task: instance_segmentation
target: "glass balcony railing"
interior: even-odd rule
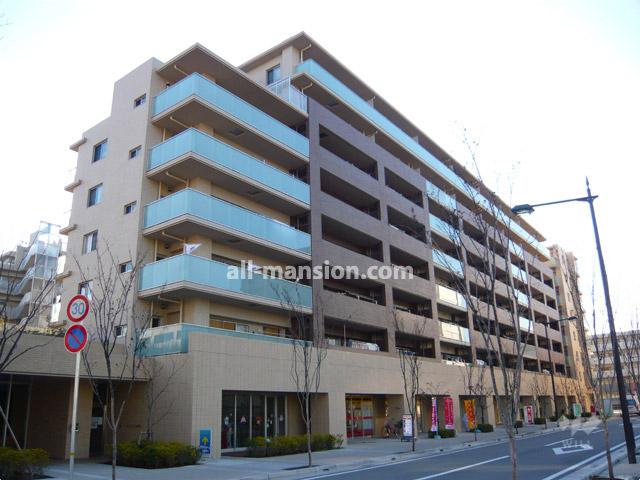
[[[438,203],[442,206],[451,210],[455,210],[457,207],[456,198],[446,193],[442,190],[427,180],[426,181],[426,190],[427,196]]]
[[[523,270],[517,266],[513,264],[509,264],[511,265],[511,271],[514,278],[521,281],[522,282],[527,283],[527,273]]]
[[[291,84],[291,77],[286,77],[265,87],[287,102],[305,113],[307,112],[307,96]]]
[[[193,324],[180,323],[153,328],[146,330],[143,336],[144,340],[144,344],[143,351],[145,356],[152,356],[183,353],[189,352],[189,333],[199,333],[211,335],[218,335],[223,340],[230,337],[242,339],[248,339],[290,345],[293,340],[285,338],[253,333],[235,331]]]
[[[181,156],[192,152],[216,164],[234,171],[246,177],[261,183],[268,187],[281,192],[308,204],[310,200],[309,185],[297,179],[289,174],[267,164],[217,139],[195,129],[189,129],[155,146],[151,149],[148,166],[149,170],[153,169]]]
[[[463,309],[467,310],[467,303],[465,298],[462,294],[455,290],[441,285],[437,285],[437,292],[438,300],[451,304]]]
[[[469,329],[458,325],[444,322],[440,321],[439,326],[440,335],[442,338],[468,344],[470,343]]]
[[[323,86],[342,102],[349,105],[368,121],[397,142],[453,186],[456,190],[478,202],[483,208],[487,208],[489,202],[451,169],[438,159],[425,148],[354,92],[311,58],[296,66],[296,73],[304,73]],[[519,225],[514,222],[508,222],[504,219],[499,220],[510,227],[513,231],[548,257],[548,250],[543,246]]]
[[[164,259],[144,266],[141,271],[140,280],[140,288],[141,292],[154,288],[167,288],[173,284],[183,282],[193,283],[255,298],[282,303],[287,300],[285,307],[290,303],[295,303],[302,307],[310,309],[312,304],[311,287],[277,278],[270,277],[254,272],[243,270],[237,267],[198,256],[182,254]]]
[[[537,350],[535,346],[534,345],[530,345],[526,344],[524,348],[523,356],[525,357],[532,358],[537,358]]]
[[[235,205],[218,198],[190,189],[184,189],[145,206],[144,227],[149,228],[175,218],[185,215],[191,215],[226,227],[235,230],[239,233],[249,235],[310,255],[311,251],[311,239],[309,234],[267,217]]]
[[[462,278],[464,275],[464,268],[462,262],[449,255],[445,253],[440,250],[433,248],[433,259],[435,264],[450,272],[454,273]]]
[[[513,289],[517,300],[519,304],[520,304],[527,307],[529,306],[529,297],[524,293],[517,289]]]
[[[431,230],[434,230],[446,238],[455,242],[457,235],[452,226],[443,220],[433,214],[429,214],[430,224]]]
[[[269,115],[197,73],[193,73],[164,91],[155,97],[153,109],[153,115],[157,115],[192,96],[197,96],[214,107],[222,110],[227,114],[248,125],[306,157],[309,157],[309,143],[308,139]]]
[[[531,333],[533,332],[533,321],[524,317],[519,317],[519,321],[520,329],[523,331]]]

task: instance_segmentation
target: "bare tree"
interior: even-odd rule
[[[509,442],[511,461],[512,479],[517,479],[516,422],[518,418],[524,353],[529,339],[529,329],[521,328],[520,318],[532,319],[531,296],[528,281],[528,277],[520,267],[517,251],[525,252],[529,242],[514,238],[511,227],[512,220],[505,212],[506,207],[494,193],[483,187],[481,175],[476,162],[475,145],[465,139],[476,173],[477,181],[463,183],[469,208],[462,206],[450,211],[448,221],[438,226],[447,240],[442,242],[432,236],[435,260],[447,269],[459,292],[464,296],[475,326],[480,332],[486,354],[492,388],[498,399],[498,407]],[[463,269],[458,261],[466,258],[469,268]]]
[[[485,423],[485,414],[487,407],[486,401],[492,392],[490,385],[489,386],[487,376],[488,366],[483,362],[479,363],[465,363],[465,367],[463,373],[463,382],[465,394],[474,397],[478,400],[478,405],[480,409],[480,423]]]
[[[300,284],[296,284],[294,288],[278,287],[273,287],[280,300],[282,308],[289,312],[291,322],[292,350],[291,377],[295,387],[307,438],[307,445],[308,467],[312,467],[312,416],[311,401],[317,396],[320,386],[322,365],[327,354],[327,348],[323,325],[323,314],[320,296],[315,295],[311,314],[303,307],[304,303],[300,289]]]
[[[538,374],[533,374],[530,381],[530,385],[534,398],[534,402],[537,407],[537,416],[544,418],[545,424],[545,429],[547,426],[546,398],[549,394],[549,384],[546,377],[544,377]]]
[[[420,381],[420,371],[422,363],[417,352],[404,348],[397,348],[400,364],[400,369],[403,381],[405,400],[407,404],[408,413],[411,417],[412,433],[411,445],[412,451],[415,451],[416,433],[417,406],[418,396],[421,392]],[[413,327],[411,328],[406,325],[398,311],[393,310],[394,327],[397,332],[404,332],[408,331],[417,338],[424,338],[424,322],[413,322]]]
[[[116,468],[118,444],[118,430],[129,398],[136,382],[140,381],[144,373],[143,365],[145,333],[149,326],[150,319],[147,313],[138,311],[135,294],[138,275],[142,266],[142,256],[131,261],[131,267],[126,273],[122,273],[119,267],[121,263],[113,254],[108,245],[95,251],[96,259],[95,268],[91,270],[84,270],[78,260],[74,258],[83,282],[87,285],[91,285],[89,292],[90,316],[89,337],[86,348],[82,351],[82,359],[95,397],[104,413],[105,422],[111,433],[111,453],[112,479],[116,480]]]
[[[150,358],[141,365],[147,380],[145,393],[146,405],[146,428],[144,433],[146,440],[152,441],[154,437],[153,430],[162,420],[172,413],[174,408],[176,397],[174,396],[170,399],[169,403],[162,404],[162,399],[173,384],[182,367],[184,366],[184,362],[179,363],[173,358],[161,361],[154,358]]]
[[[630,392],[637,398],[638,392],[638,388],[640,377],[640,320],[637,315],[632,321],[630,330],[619,334],[621,338],[621,344],[620,353],[625,373],[628,378],[627,383],[627,391]]]

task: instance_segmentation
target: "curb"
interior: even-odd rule
[[[334,463],[316,466],[309,468],[301,468],[294,471],[284,471],[239,477],[238,480],[270,480],[303,477],[343,472],[360,468],[372,467],[390,465],[400,461],[417,460],[431,457],[440,453],[462,451],[472,447],[479,447],[502,443],[508,440],[507,436],[487,440],[467,442],[453,446],[432,449],[427,451],[417,452],[405,452],[378,457],[374,459],[365,459],[357,461],[341,463]],[[538,436],[558,431],[563,429],[563,427],[554,427],[526,433],[520,433],[514,436],[517,439],[528,437]]]

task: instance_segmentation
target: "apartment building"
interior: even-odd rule
[[[73,194],[71,220],[61,231],[68,236],[68,251],[79,263],[63,272],[62,306],[77,292],[91,293],[92,280],[79,272],[95,270],[97,252],[108,247],[125,276],[136,259],[144,258],[137,293],[140,308],[152,315],[152,328],[146,333],[149,361],[182,365],[162,400],[177,407],[156,427],[155,438],[197,443],[199,429],[214,428],[213,454],[244,447],[251,437],[301,433],[303,429],[291,371],[292,310],[320,318],[328,349],[322,369],[320,389],[312,404],[314,431],[341,434],[347,439],[380,435],[385,421],[399,421],[406,408],[397,350],[409,351],[422,358],[421,384],[431,387],[419,396],[418,431],[430,430],[433,400],[442,419],[445,396],[453,399],[456,429],[462,426],[465,365],[485,363],[488,356],[475,321],[452,275],[471,281],[478,263],[468,251],[458,257],[447,235],[449,212],[472,208],[464,187],[472,182],[484,196],[489,191],[433,141],[304,32],[235,67],[198,43],[165,62],[151,58],[115,83],[110,117],[84,132],[71,148],[78,153],[76,177],[65,189]],[[535,398],[529,380],[537,377],[548,386],[550,370],[568,379],[554,278],[543,236],[500,203],[505,218],[510,218],[512,244],[501,249],[502,256],[496,262],[504,280],[516,275],[521,297],[520,331],[526,334],[522,406],[551,399]],[[373,267],[413,267],[413,278],[319,278],[291,280],[266,275],[267,268],[356,266],[361,273]],[[87,382],[81,381],[78,457],[99,453],[104,443],[100,408],[96,409]],[[133,395],[120,438],[136,438],[143,427],[143,395]],[[487,402],[486,422],[500,422],[495,397]],[[228,272],[251,261],[251,276],[234,279]],[[460,225],[467,242],[477,242],[476,226],[467,222]],[[68,377],[59,387],[62,405],[70,401]],[[569,388],[557,387],[563,402],[576,402]],[[66,358],[55,370],[61,378],[70,366]],[[133,324],[119,328],[122,335],[136,331]],[[506,314],[490,321],[505,323]],[[30,375],[44,375],[32,366]],[[46,446],[42,437],[33,446]],[[548,341],[544,325],[550,324]]]
[[[612,399],[619,406],[619,397],[611,343],[611,339],[608,333],[600,333],[588,336],[587,347],[590,358],[590,366],[594,377],[598,380],[601,368],[603,397]],[[640,330],[629,330],[617,332],[617,337],[620,357],[627,395],[634,397],[635,406],[639,405],[638,400],[638,388],[637,381],[640,376]]]
[[[583,408],[589,408],[591,404],[592,392],[586,369],[589,368],[587,345],[588,334],[585,325],[579,320],[561,321],[561,331],[563,339],[566,367],[568,376],[576,379],[575,387],[577,396]],[[554,274],[554,280],[558,304],[558,310],[561,318],[569,318],[581,315],[582,310],[581,299],[578,283],[579,277],[577,263],[577,259],[573,253],[567,252],[558,245],[554,245],[549,248],[551,259],[550,264]]]
[[[56,295],[51,285],[57,273],[58,263],[63,252],[63,238],[60,234],[58,225],[42,221],[39,225],[38,229],[31,234],[29,240],[18,245],[12,250],[2,254],[0,270],[0,310],[2,317],[10,321],[17,321],[29,317],[29,326],[33,328],[47,328],[58,321],[58,305],[55,301]],[[44,289],[49,293],[43,296]]]

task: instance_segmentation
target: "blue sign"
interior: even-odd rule
[[[211,453],[211,445],[210,447],[211,441],[212,433],[211,429],[201,429],[199,432],[199,448],[202,454],[209,456]]]

